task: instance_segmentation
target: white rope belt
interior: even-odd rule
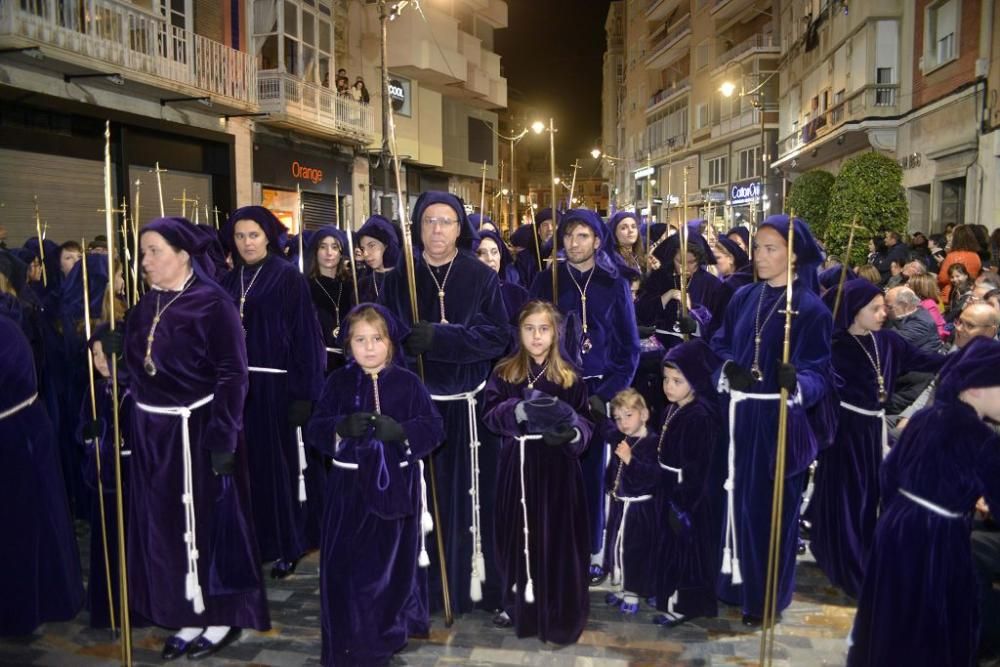
[[[727,495],[727,511],[725,531],[725,538],[721,573],[731,575],[731,584],[736,585],[743,584],[738,555],[734,494],[735,486],[735,426],[736,408],[739,403],[748,400],[769,400],[780,401],[781,395],[777,393],[749,393],[731,390],[729,409],[729,442],[727,460],[727,478],[724,485]]]
[[[298,477],[298,499],[300,503],[307,501],[307,496],[304,472],[308,465],[303,434],[301,425],[296,428],[296,436],[299,468]],[[266,367],[249,366],[247,371],[251,372],[271,374],[287,374],[288,370]]]
[[[187,572],[185,580],[185,598],[192,602],[195,614],[202,614],[205,608],[202,591],[200,586],[197,565],[199,554],[196,541],[196,521],[193,497],[193,481],[189,421],[193,411],[211,402],[214,398],[214,394],[210,394],[186,406],[153,406],[136,401],[135,406],[146,413],[181,417],[182,435],[183,487],[182,496],[185,515],[185,532],[183,537],[187,555]]]
[[[430,565],[429,555],[426,549],[426,537],[433,529],[433,519],[428,509],[427,494],[427,487],[424,475],[424,461],[418,459],[417,463],[420,480],[420,515],[421,519],[420,530],[420,550],[418,560],[418,565],[425,568]],[[355,471],[359,469],[359,464],[342,461],[332,457],[331,462],[333,466],[342,469]],[[409,467],[410,461],[404,460],[399,463],[400,469]]]
[[[639,496],[619,496],[616,494],[614,498],[623,503],[621,522],[617,533],[614,552],[615,556],[612,571],[613,580],[619,581],[620,590],[624,594],[625,588],[624,575],[625,571],[624,560],[624,547],[627,518],[631,504],[646,502],[652,498],[652,494],[647,494]]]
[[[658,329],[654,329],[656,334],[671,336],[680,338],[684,338],[685,334],[678,332],[656,328]]]
[[[677,468],[669,466],[659,461],[659,465],[661,469],[675,474],[677,476],[677,480],[678,484],[683,483],[683,471],[681,468]]]
[[[935,514],[950,519],[959,519],[965,516],[964,513],[953,512],[915,494],[904,489],[900,488],[898,492],[905,497]]]
[[[867,409],[844,401],[840,401],[840,406],[847,410],[855,413],[861,415],[879,419],[881,423],[881,436],[882,452],[884,456],[888,450],[889,444],[888,425],[886,419],[886,414],[885,409],[873,410]]]
[[[343,349],[334,347],[326,347],[325,349],[328,353],[339,354],[343,355],[344,353]]]
[[[17,404],[12,407],[0,412],[0,420],[10,417],[34,403],[38,397],[38,393],[36,392],[27,399]]]
[[[473,390],[450,395],[439,395],[431,394],[431,400],[440,402],[465,401],[467,405],[467,414],[470,432],[470,460],[471,486],[469,490],[472,507],[472,524],[469,529],[473,536],[472,571],[470,582],[470,597],[475,603],[482,599],[481,588],[486,579],[485,561],[482,549],[482,534],[480,512],[480,481],[479,449],[481,445],[478,435],[478,427],[476,417],[476,396],[485,388],[485,380]]]
[[[542,435],[524,435],[517,437],[519,448],[519,471],[523,525],[524,547],[523,551],[525,559],[526,584],[524,594],[524,601],[529,604],[534,603],[533,579],[531,574],[530,557],[528,515],[526,499],[525,470],[525,443],[529,440],[542,440]]]

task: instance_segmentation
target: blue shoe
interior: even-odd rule
[[[186,641],[174,635],[167,638],[164,644],[161,654],[161,658],[166,661],[171,661],[181,657],[191,648],[192,641]]]
[[[590,581],[590,586],[597,586],[603,583],[607,579],[608,573],[599,565],[595,565],[591,564],[589,571]]]
[[[658,614],[653,617],[652,621],[653,623],[662,627],[671,628],[678,626],[689,620],[688,617],[674,614]]]
[[[614,593],[607,593],[605,597],[605,601],[607,605],[614,607],[620,607],[624,601],[621,597]]]
[[[634,602],[629,602],[623,601],[620,607],[620,609],[624,614],[631,615],[637,614],[640,606],[638,601]]]

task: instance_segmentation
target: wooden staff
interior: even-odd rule
[[[113,411],[113,439],[114,449],[118,547],[119,559],[119,596],[121,619],[121,663],[127,667],[132,666],[132,648],[128,598],[128,589],[125,546],[123,495],[121,463],[121,435],[118,409],[119,403],[119,395],[117,354],[111,353],[109,357],[112,386]],[[115,332],[115,301],[113,291],[115,233],[113,219],[111,185],[110,122],[106,121],[105,131],[104,172],[104,182],[105,220],[108,245],[108,270],[109,276],[108,289],[112,291],[108,309],[108,322],[110,331]]]
[[[687,205],[688,197],[688,173],[691,167],[687,164],[683,170],[684,177],[683,190],[684,201],[683,208],[683,219],[680,224],[679,232],[680,236],[678,255],[681,260],[681,269],[679,278],[680,298],[680,309],[681,317],[684,318],[688,316],[687,300],[688,264],[687,260],[688,248],[688,209]],[[688,335],[683,333],[683,339],[688,341]]]
[[[575,186],[577,175],[578,170],[580,166],[578,158],[577,158],[572,166],[573,172],[569,193],[567,205],[567,209],[573,208],[573,195],[575,190]]]
[[[45,263],[44,242],[43,244],[44,237],[42,232],[37,195],[33,195],[34,205],[34,210],[36,227],[36,231],[39,247],[39,256],[41,267],[43,286],[47,287],[47,272]]]
[[[551,258],[552,294],[552,303],[558,310],[558,247],[557,200],[554,139],[555,132],[554,119],[550,117],[549,127],[550,141],[550,180],[552,203],[551,207],[553,228]]]
[[[301,189],[298,183],[296,185],[296,191],[298,198],[296,208],[296,226],[298,230],[298,266],[300,274],[304,274],[304,253],[303,224],[302,215],[303,207]]]
[[[159,199],[160,213],[160,217],[165,217],[165,210],[161,174],[168,171],[165,169],[161,169],[157,160],[154,170],[149,170],[154,173],[156,177]]]
[[[339,230],[341,227],[340,211],[339,188],[339,177],[335,177],[335,225]]]
[[[136,190],[134,204],[132,208],[131,227],[131,231],[134,251],[133,260],[133,273],[134,279],[132,287],[133,289],[133,297],[132,301],[133,305],[137,304],[140,296],[140,292],[139,285],[142,281],[139,264],[140,249],[139,246],[139,226],[141,219],[141,180],[136,178],[135,185]]]
[[[123,285],[123,294],[126,305],[129,306],[134,305],[131,301],[131,284],[132,280],[130,275],[132,263],[132,254],[129,245],[129,220],[128,213],[127,198],[123,196],[120,210],[122,217],[119,229],[122,239],[122,250],[123,254],[122,263]],[[110,276],[112,287],[112,292],[114,295],[114,276]]]
[[[219,214],[220,212],[217,206],[213,206],[214,224],[216,231],[220,231]]]
[[[857,224],[858,218],[857,213],[850,227],[849,237],[845,255],[841,261],[841,269],[838,281],[838,286],[832,313],[835,322],[841,302],[843,289],[850,259],[856,229],[864,229]]]
[[[770,665],[773,657],[774,629],[776,622],[776,609],[782,535],[782,515],[786,460],[789,392],[783,386],[780,391],[779,410],[770,535],[763,619],[763,630],[761,638],[759,661],[761,665]],[[795,227],[794,211],[790,214],[787,244],[786,281],[785,292],[785,321],[782,354],[782,364],[788,364],[790,359],[791,329],[793,316],[794,248]]]
[[[392,167],[394,172],[396,191],[400,208],[399,217],[403,239],[404,261],[407,274],[412,319],[414,323],[420,321],[418,304],[416,294],[416,281],[414,255],[412,239],[412,222],[409,218],[402,193],[401,182],[400,160],[396,150],[395,125],[390,106],[388,116],[389,144],[392,149]],[[435,534],[442,588],[443,607],[446,627],[451,627],[454,621],[447,572],[446,555],[443,538],[443,527],[440,515],[436,475],[431,455],[424,457],[425,467],[428,471]],[[422,355],[417,355],[418,373],[422,381],[426,382]],[[387,77],[383,76],[383,94],[386,94]]]
[[[195,212],[197,213],[197,199],[190,199],[186,197],[186,188],[182,190],[182,198],[175,198],[171,201],[177,201],[181,202],[182,206],[182,213],[181,217],[185,218],[187,217],[186,213],[187,203],[191,202],[195,204]]]
[[[101,461],[100,436],[94,439],[95,453],[95,462],[97,481],[99,516],[101,524],[101,538],[105,569],[110,624],[112,633],[116,632],[113,596],[113,585],[110,568]],[[95,382],[93,363],[93,353],[89,343],[91,336],[91,325],[89,284],[86,252],[81,256],[81,265],[83,282],[84,316],[85,335],[88,342],[87,348],[89,391],[91,420],[96,424],[97,418]],[[86,240],[82,238],[81,247],[86,248]]]
[[[486,176],[487,170],[487,161],[484,160],[481,170],[482,171],[481,186],[480,209],[479,208],[480,218],[480,227],[485,216],[486,216],[485,203]]]

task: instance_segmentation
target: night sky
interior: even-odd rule
[[[557,169],[564,169],[577,158],[589,158],[589,151],[599,143],[601,132],[601,107],[602,59],[605,48],[604,23],[611,0],[508,0],[508,28],[495,32],[495,50],[500,54],[511,97],[518,95],[525,102],[554,117],[558,132],[556,141]]]

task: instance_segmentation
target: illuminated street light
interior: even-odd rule
[[[726,81],[721,84],[719,90],[723,96],[727,97],[731,97],[734,93],[736,89],[736,85],[730,81]]]
[[[535,121],[531,126],[532,131],[537,134],[541,134],[546,128],[546,124],[541,121]]]

